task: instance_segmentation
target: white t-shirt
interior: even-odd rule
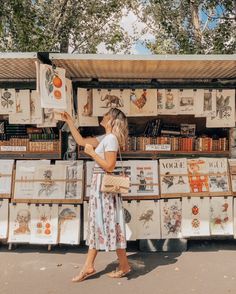
[[[110,133],[111,134],[106,134],[101,136],[97,136],[96,138],[99,142],[98,146],[96,147],[95,151],[101,158],[105,159],[104,152],[113,151],[118,151],[119,145],[117,138],[114,134]],[[97,163],[96,166],[98,166]]]

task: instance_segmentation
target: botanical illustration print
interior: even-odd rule
[[[209,236],[210,234],[209,223],[209,198],[207,197],[203,198],[197,197],[186,198],[186,197],[182,199],[182,233],[184,237],[193,236]]]
[[[195,116],[198,117],[208,117],[208,116],[212,117],[216,116],[216,90],[208,90],[198,89],[196,95],[197,102],[196,105],[196,112]]]
[[[236,192],[236,159],[228,159],[230,168],[231,181],[232,191],[235,192]]]
[[[156,196],[159,195],[158,178],[158,166],[157,161],[151,160],[137,161],[133,160],[135,161],[130,161],[131,163],[131,171],[132,169],[131,176],[131,194],[135,196],[139,196],[154,195]]]
[[[60,161],[56,161],[56,165],[65,165],[66,167],[66,180],[69,182],[66,182],[65,198],[68,199],[82,199],[83,197],[83,161],[68,161],[62,160],[64,161],[58,160]]]
[[[129,201],[123,201],[123,207],[125,223],[126,240],[131,240],[135,241],[137,238],[137,202],[135,201],[127,202]]]
[[[132,90],[129,92],[130,102],[130,109],[129,116],[144,116],[157,115],[157,90],[155,89],[134,89],[136,90]]]
[[[12,177],[12,173],[14,164],[14,160],[0,160],[0,197],[6,195],[10,195],[11,193]]]
[[[211,235],[232,235],[233,233],[233,228],[232,211],[233,197],[212,197],[210,200],[210,227]]]
[[[170,194],[182,193],[182,194],[191,192],[190,191],[189,184],[189,180],[187,174],[187,159],[185,158],[178,158],[174,159],[160,159],[159,161],[160,167],[160,171],[161,177],[160,175],[161,183],[161,195]]]
[[[5,239],[7,238],[8,228],[8,210],[9,200],[7,199],[1,199],[0,202],[0,239]]]
[[[47,199],[64,199],[65,197],[65,190],[66,170],[66,166],[64,165],[41,165],[43,166],[38,166],[35,173],[35,179],[37,180],[35,183],[34,198]]]
[[[222,192],[222,195],[224,195],[224,192],[228,192],[230,191],[228,175],[228,163],[227,158],[207,158],[207,160],[209,171],[209,191],[212,192]]]
[[[66,205],[62,205],[59,209],[59,214],[58,218],[59,224],[58,231],[59,229],[59,243],[66,244],[78,245],[80,242],[80,206]]]
[[[173,115],[178,113],[178,101],[179,91],[177,90],[171,89],[173,90],[168,89],[162,90],[157,90],[157,113],[160,114]]]
[[[16,113],[12,114],[9,114],[9,123],[12,124],[23,124],[30,123],[30,91],[28,90],[20,90],[22,91],[16,92]]]
[[[190,188],[191,193],[202,193],[209,192],[209,177],[208,179],[209,169],[207,163],[207,159],[205,158],[199,158],[195,159],[187,159]]]
[[[31,206],[22,203],[14,204],[11,203],[9,206],[10,206],[10,212],[9,231],[9,235],[8,242],[16,243],[17,242],[24,242],[28,243],[30,240],[31,230],[30,225],[31,227]]]
[[[42,124],[43,122],[43,111],[41,107],[39,92],[33,90],[30,95],[30,123],[33,124]]]
[[[207,117],[206,126],[210,128],[210,127],[214,128],[215,127],[234,127],[235,125],[235,90],[217,90],[216,95],[216,116],[212,117]]]
[[[160,239],[160,211],[159,200],[158,202],[147,200],[143,201],[141,201],[137,203],[137,239]]]
[[[44,64],[40,64],[40,90],[41,106],[44,108],[51,108],[67,110],[67,105],[65,87],[65,69],[61,68],[58,68],[58,66],[55,70],[52,66]]]
[[[161,238],[164,239],[177,238],[181,238],[182,236],[181,228],[182,224],[182,210],[181,203],[180,199],[169,199],[167,200],[160,200],[161,210]]]
[[[7,114],[16,113],[16,96],[15,89],[1,89],[0,92],[0,114]]]
[[[50,206],[48,205],[41,205],[37,206],[35,205],[31,205],[31,217],[32,215],[31,224],[31,234],[30,243],[35,244],[57,244],[58,230],[58,205],[53,204],[55,205]]]
[[[95,163],[94,161],[86,161],[86,194],[85,192],[86,198],[89,198],[90,196],[90,189],[92,180],[93,170]]]
[[[184,114],[195,114],[196,95],[196,91],[195,91],[191,89],[186,89],[188,90],[180,90],[179,93],[179,113]]]
[[[34,183],[36,169],[39,165],[50,164],[50,160],[21,160],[16,162],[16,169],[15,182],[14,195],[14,199],[29,199],[34,198],[35,182]]]
[[[92,89],[78,88],[77,93],[77,100],[78,110],[77,108],[79,126],[99,126],[98,119],[93,113],[93,93]]]
[[[93,92],[93,116],[102,116],[107,112],[108,112],[110,108],[118,108],[123,111],[126,115],[128,115],[130,111],[129,98],[129,90],[109,89],[110,90],[102,89],[94,89]]]

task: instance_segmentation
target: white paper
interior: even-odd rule
[[[31,234],[30,243],[33,244],[57,244],[58,234],[58,205],[53,204],[52,206],[46,205],[41,205],[37,206],[35,205],[31,205]]]
[[[123,201],[124,217],[126,225],[125,226],[126,236],[126,240],[130,240],[135,241],[137,238],[137,202],[135,201],[127,202],[129,201]]]
[[[7,199],[0,199],[0,239],[5,239],[7,238],[8,228],[8,208],[9,200]]]
[[[58,222],[59,220],[59,229],[58,227],[59,233],[59,243],[65,244],[78,245],[80,242],[80,221],[81,217],[80,212],[80,206],[68,205],[62,205],[59,209]]]
[[[26,124],[30,123],[30,91],[28,90],[21,90],[18,92],[16,92],[16,113],[12,114],[9,114],[9,123],[12,124]]]
[[[30,97],[30,116],[31,116],[30,120],[31,124],[42,124],[43,122],[43,110],[41,107],[40,97],[39,92],[35,91],[32,91]]]
[[[0,195],[3,194],[7,194],[11,195],[12,176],[12,173],[14,164],[14,160],[0,160]]]

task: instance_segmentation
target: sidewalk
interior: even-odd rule
[[[49,253],[46,247],[30,247],[26,245],[21,245],[17,249],[10,251],[4,245],[0,247],[0,258],[1,268],[0,270],[1,294],[80,294],[103,293],[121,294],[131,293],[140,294],[159,293],[167,294],[171,293],[180,294],[187,294],[191,293],[204,294],[212,293],[217,294],[236,293],[236,241],[232,240],[218,241],[193,241],[189,242],[188,251],[181,253],[145,253],[137,251],[136,248],[130,249],[128,252],[130,262],[134,269],[133,273],[128,278],[116,279],[112,279],[106,276],[106,273],[116,268],[116,256],[114,252],[107,253],[103,252],[99,253],[96,264],[97,274],[84,282],[75,284],[69,281],[79,271],[85,258],[86,251],[86,247],[81,248],[65,247],[56,247]]]

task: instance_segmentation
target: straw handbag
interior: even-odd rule
[[[126,177],[125,175],[122,158],[121,155],[120,149],[119,147],[119,151],[122,168],[122,174],[120,175],[116,175],[107,173],[103,175],[101,186],[101,192],[107,193],[126,194],[129,192],[130,183],[130,179],[127,175]]]

